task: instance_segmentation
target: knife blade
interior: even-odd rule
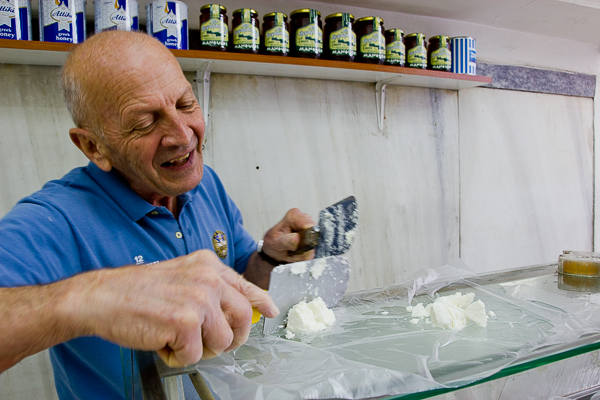
[[[281,314],[274,318],[264,318],[263,335],[268,335],[273,333],[286,322],[288,312],[293,306],[302,301],[310,301],[320,296],[328,308],[334,307],[342,298],[346,290],[350,273],[350,266],[346,258],[341,256],[331,256],[323,258],[282,265],[274,268],[271,273],[269,288],[268,292],[279,309]]]
[[[354,242],[357,233],[358,219],[358,208],[356,200],[354,196],[350,196],[320,211],[319,216],[318,225],[299,232],[300,240],[298,248],[293,254],[303,253],[310,250],[315,249],[315,258],[320,258],[345,254],[350,248]]]

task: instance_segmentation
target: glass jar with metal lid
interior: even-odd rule
[[[314,9],[300,9],[293,11],[290,16],[291,54],[296,57],[313,58],[319,58],[323,52],[323,37],[321,17],[320,12]]]
[[[247,8],[243,8],[234,11],[232,14],[233,17],[232,22],[232,50],[235,52],[249,53],[258,54],[260,45],[260,36],[258,14],[254,9]]]
[[[359,62],[378,64],[384,64],[386,57],[386,46],[384,34],[383,18],[370,16],[372,17],[364,17],[357,20],[355,26],[355,31],[357,38],[357,55],[355,60]]]
[[[273,12],[263,16],[263,28],[262,43],[263,53],[271,55],[276,55],[287,56],[289,52],[289,27],[286,14],[279,12]]]
[[[229,38],[227,10],[224,6],[217,4],[209,4],[201,7],[200,24],[200,46],[201,50],[206,50],[227,51],[228,48]]]
[[[356,55],[356,35],[353,29],[354,19],[354,15],[347,13],[335,13],[325,17],[324,40],[324,57],[331,60],[346,61],[353,61]]]
[[[421,33],[412,33],[405,36],[404,41],[406,49],[406,59],[405,66],[413,68],[426,69],[427,65],[427,43],[425,39],[425,35]]]
[[[400,29],[387,29],[384,34],[386,42],[386,64],[391,65],[401,66],[405,66],[405,55],[404,32]]]
[[[444,71],[450,72],[452,65],[449,36],[440,35],[429,38],[428,51],[428,69]]]

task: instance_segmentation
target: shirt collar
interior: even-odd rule
[[[123,210],[133,221],[138,221],[148,213],[159,208],[149,203],[138,195],[130,186],[128,182],[113,168],[110,172],[103,171],[92,162],[90,162],[88,168],[90,175],[98,184]]]

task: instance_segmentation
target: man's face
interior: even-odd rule
[[[202,112],[193,93],[192,88],[175,61],[171,59],[166,61],[155,55],[149,57],[143,62],[131,62],[133,68],[127,69],[119,76],[113,77],[106,85],[106,91],[100,102],[98,115],[104,128],[104,135],[99,138],[98,147],[108,159],[113,167],[119,171],[129,182],[134,191],[150,202],[166,197],[180,195],[192,189],[199,184],[203,173],[203,162],[201,148],[203,141],[205,128]]]

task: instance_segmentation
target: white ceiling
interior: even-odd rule
[[[600,0],[340,0],[318,0],[323,3],[339,4],[376,9],[476,23],[480,25],[540,35],[548,37],[556,37],[600,46]]]

